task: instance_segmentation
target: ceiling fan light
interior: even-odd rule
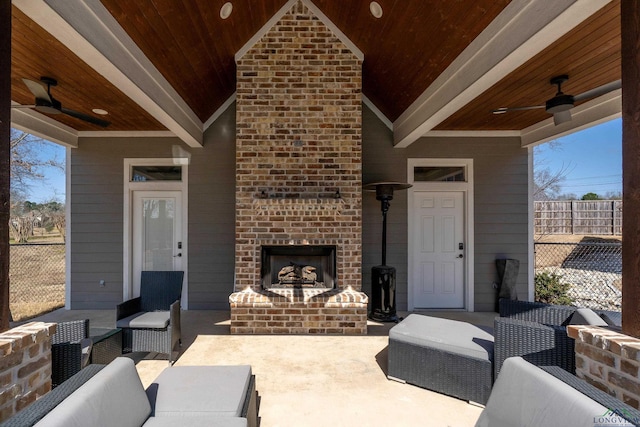
[[[570,95],[560,94],[551,99],[546,102],[546,111],[553,114],[554,113],[561,112],[569,110],[574,107],[574,101],[573,96]]]
[[[93,110],[92,108],[92,112],[99,115],[106,115],[110,114],[106,110],[98,108],[94,108]]]

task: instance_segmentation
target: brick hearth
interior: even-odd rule
[[[348,289],[327,291],[310,289],[273,289],[267,292],[263,291],[257,292],[250,289],[235,293],[231,296],[231,334],[366,334],[367,298],[365,294]]]
[[[362,62],[337,36],[302,3],[298,2],[249,50],[237,61],[236,128],[236,230],[235,293],[230,296],[232,333],[366,333],[367,296],[360,292],[362,283],[361,260],[362,199],[361,178],[361,84]],[[263,290],[261,286],[261,245],[336,245],[336,289]]]

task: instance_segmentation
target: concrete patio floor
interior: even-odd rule
[[[256,377],[256,384],[259,394],[261,427],[308,426],[350,426],[373,425],[398,426],[473,426],[483,408],[473,404],[414,386],[386,379],[388,332],[394,323],[368,322],[368,336],[250,335],[229,335],[229,311],[182,311],[183,347],[175,365],[223,365],[250,364]],[[93,327],[113,327],[115,323],[115,310],[60,310],[33,319],[50,322],[89,318]],[[129,354],[135,361],[144,386],[147,387],[168,364],[153,354]],[[446,312],[438,311],[425,314],[492,326],[495,313]]]

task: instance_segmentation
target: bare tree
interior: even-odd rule
[[[539,154],[538,146],[534,150],[534,170],[533,177],[534,181],[533,196],[534,200],[538,201],[545,200],[554,200],[559,196],[564,181],[573,168],[571,164],[564,164],[557,170],[553,170],[546,166],[548,159]],[[560,151],[561,147],[558,141],[554,140],[547,143],[550,147],[552,151]]]
[[[31,186],[35,184],[41,184],[46,181],[44,173],[47,169],[51,168],[64,171],[64,162],[59,159],[41,155],[49,143],[42,139],[21,131],[15,129],[11,129],[10,149],[11,151],[11,196],[13,204],[24,200]]]
[[[58,159],[42,155],[48,143],[40,138],[18,130],[12,129],[10,142],[11,148],[11,216],[9,222],[9,227],[15,242],[25,243],[33,233],[34,223],[34,215],[29,211],[23,208],[29,190],[33,184],[42,185],[46,180],[44,173],[47,169],[52,168],[64,171],[64,163]]]

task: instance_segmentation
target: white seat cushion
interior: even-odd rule
[[[155,417],[182,415],[212,415],[236,417],[240,416],[249,387],[251,376],[251,367],[247,365],[233,366],[174,366],[164,370],[147,389],[147,394],[152,406],[152,412]]]
[[[129,427],[140,427],[145,421],[151,412],[151,408],[133,361],[127,358],[119,357],[95,375],[64,400],[35,425],[39,427],[106,427],[110,426]]]
[[[597,417],[606,413],[608,409],[583,394],[566,383],[519,357],[507,358],[504,363],[492,390],[490,397],[475,426],[480,427],[546,426],[561,426],[572,427],[593,426]]]
[[[493,347],[494,339],[491,328],[471,324],[464,322],[416,314],[411,314],[389,331],[389,338],[396,341],[424,347],[433,348],[455,354],[473,357],[485,360],[491,360],[493,356]]]
[[[155,312],[140,312],[117,321],[116,326],[118,328],[150,328],[165,329],[169,325],[170,319],[170,311],[157,311]]]

